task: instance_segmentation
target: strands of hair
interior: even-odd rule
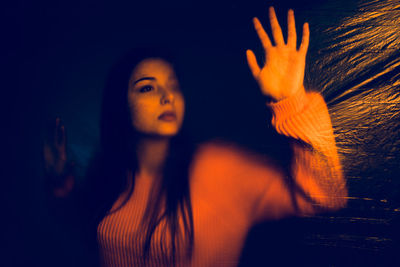
[[[327,36],[318,50],[309,71],[313,77],[307,76],[308,82],[312,87],[319,88],[326,98],[330,110],[338,147],[346,173],[350,184],[353,178],[358,178],[374,180],[382,182],[382,172],[387,177],[393,177],[399,167],[394,159],[400,156],[400,45],[400,3],[396,0],[369,0],[359,2],[357,9],[354,13],[343,18],[337,26],[327,28],[323,33]],[[365,186],[359,188],[366,192],[376,192],[376,188],[372,183],[370,187]],[[390,180],[386,182],[393,186],[399,181]]]

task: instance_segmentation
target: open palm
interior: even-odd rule
[[[300,47],[297,50],[297,36],[296,32],[294,14],[293,10],[288,10],[288,34],[287,43],[284,42],[283,34],[274,10],[271,6],[269,12],[269,16],[273,38],[275,45],[272,45],[271,41],[261,24],[257,18],[253,19],[255,29],[263,45],[266,57],[266,61],[262,69],[258,64],[254,52],[250,50],[246,51],[248,64],[253,76],[259,84],[263,94],[269,96],[275,101],[279,101],[295,94],[300,90],[304,90],[303,84],[305,65],[305,60],[309,42],[309,32],[308,23],[303,24],[303,34]]]

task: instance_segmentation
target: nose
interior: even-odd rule
[[[172,104],[174,100],[174,95],[172,91],[165,89],[163,89],[163,91],[161,99],[161,104],[164,105],[170,103],[168,104]]]

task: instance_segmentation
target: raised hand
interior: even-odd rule
[[[257,18],[253,19],[254,26],[263,46],[266,60],[265,64],[260,68],[257,62],[254,52],[250,50],[246,50],[247,60],[248,64],[253,76],[261,88],[263,94],[270,97],[275,101],[279,101],[291,96],[304,89],[303,83],[305,67],[305,60],[309,42],[309,30],[308,23],[303,24],[303,34],[300,47],[297,50],[297,38],[294,14],[293,10],[288,10],[288,32],[287,43],[285,43],[280,25],[279,24],[273,7],[269,7],[269,16],[274,44],[272,44],[270,38]]]
[[[66,138],[64,125],[61,125],[61,122],[59,118],[57,118],[53,133],[53,136],[47,137],[49,138],[45,140],[43,148],[43,152],[45,169],[48,174],[60,176],[65,172],[66,164],[67,160],[66,149]]]
[[[66,197],[70,193],[74,186],[75,181],[74,170],[74,162],[67,161],[66,144],[66,140],[65,127],[61,123],[60,119],[57,117],[55,126],[52,132],[51,136],[48,136],[44,143],[43,150],[44,161],[45,169],[45,173],[47,181],[52,189],[54,196],[59,197]]]

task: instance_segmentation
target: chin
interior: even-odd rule
[[[162,127],[162,129],[159,129],[158,133],[157,134],[161,136],[170,137],[172,137],[178,134],[179,130],[177,127]]]

